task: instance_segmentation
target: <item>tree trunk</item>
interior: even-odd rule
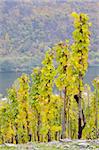
[[[55,135],[55,139],[57,142],[58,136],[58,132],[56,130]]]
[[[61,137],[62,139],[66,138],[66,89],[65,87],[64,94],[63,104],[62,113],[62,133]]]
[[[68,138],[70,138],[70,116],[69,112],[70,108],[70,100],[68,96]]]
[[[38,117],[37,130],[37,137],[39,143],[40,141],[40,123],[41,125],[40,117],[40,113],[38,113]]]
[[[16,133],[15,138],[16,144],[18,144],[18,135]]]
[[[76,95],[74,97],[78,105],[79,108],[80,106],[79,111],[78,124],[78,139],[81,139],[82,137],[82,132],[86,124],[86,120],[82,109],[80,104],[79,103],[79,97],[80,96]],[[83,120],[83,124],[82,126],[82,122]],[[81,110],[80,111],[80,109],[81,109]]]
[[[32,134],[31,133],[27,136],[29,136],[29,142],[33,141],[32,140]]]
[[[49,128],[47,135],[48,137],[48,142],[52,141],[51,140],[51,133]]]
[[[48,138],[48,142],[52,141],[51,140],[51,132],[49,128],[48,130],[47,136]],[[50,121],[48,115],[49,117],[49,112],[48,110],[47,117],[48,117],[47,120],[50,127]],[[50,102],[50,95],[48,95],[48,106]]]
[[[26,108],[23,110],[25,110],[26,116],[27,128],[28,139],[30,143],[32,136],[32,134],[30,134],[29,123],[30,125],[29,119],[28,112]]]
[[[34,141],[38,141],[36,139],[36,131],[34,131]]]
[[[98,88],[96,84],[96,114],[95,119],[96,131],[96,138],[98,138]]]
[[[19,143],[18,138],[17,129],[18,131],[18,124],[16,123],[14,127],[15,128],[15,132],[16,136],[15,134],[15,141],[17,145]]]
[[[80,86],[80,82],[79,84],[79,96],[78,107],[79,111],[78,124],[78,138],[79,140],[82,136],[82,128],[81,123],[82,118],[82,114],[81,110],[82,112],[81,105],[81,95]]]

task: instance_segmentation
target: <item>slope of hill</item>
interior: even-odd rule
[[[70,15],[73,11],[82,12],[87,13],[88,14],[93,25],[92,25],[91,29],[92,33],[91,38],[91,43],[89,61],[90,65],[98,65],[99,61],[99,48],[98,50],[99,44],[99,0],[94,0],[94,2],[91,0],[83,0],[85,1],[79,0],[80,1],[74,0],[12,0],[1,0],[0,3],[0,71],[25,71],[30,70],[34,67],[40,64],[41,61],[44,56],[45,51],[50,47],[51,47],[56,43],[61,40],[63,40],[66,38],[71,38],[71,34],[73,30],[72,19]]]

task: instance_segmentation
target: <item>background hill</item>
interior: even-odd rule
[[[93,0],[95,1],[89,0],[35,0],[0,0],[0,72],[11,71],[27,71],[38,65],[40,65],[42,59],[43,59],[45,51],[50,47],[51,47],[56,43],[67,38],[71,38],[71,34],[73,30],[73,25],[72,23],[73,21],[70,15],[73,11],[79,12],[83,12],[88,14],[93,25],[92,25],[91,29],[92,33],[91,38],[91,43],[89,59],[89,64],[92,65],[98,65],[99,63],[99,0]]]

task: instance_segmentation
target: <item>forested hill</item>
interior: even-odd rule
[[[73,30],[72,21],[72,17],[70,17],[70,14],[74,11],[79,12],[83,12],[88,14],[91,20],[92,24],[91,31],[92,29],[91,42],[89,61],[90,65],[98,65],[99,61],[99,0],[93,0],[95,1],[89,0],[0,0],[0,71],[23,71],[30,70],[34,67],[40,64],[45,52],[48,48],[48,47],[52,47],[53,45],[61,40],[63,40],[66,38],[71,38],[71,34]]]

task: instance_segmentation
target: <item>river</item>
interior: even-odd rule
[[[6,92],[8,88],[10,88],[13,83],[17,78],[21,76],[22,73],[10,72],[5,72],[3,73],[4,72],[0,73],[0,93],[4,95],[6,95],[7,92]],[[99,66],[89,66],[88,70],[85,77],[84,82],[88,84],[92,87],[92,81],[95,77],[99,75]]]

